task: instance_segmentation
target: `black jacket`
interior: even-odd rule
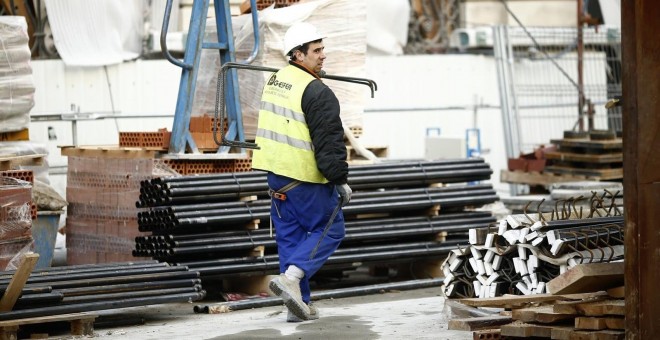
[[[340,106],[337,98],[331,89],[319,79],[315,79],[308,85],[303,94],[301,106],[309,129],[318,169],[332,184],[342,184],[347,182],[348,173],[347,154],[346,147],[344,143],[344,132],[340,115]],[[309,70],[295,63],[289,63],[295,66],[311,74]]]

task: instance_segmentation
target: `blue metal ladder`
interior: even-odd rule
[[[203,41],[209,4],[209,0],[194,0],[183,61],[174,58],[167,49],[166,38],[173,0],[167,0],[164,19],[160,37],[161,50],[166,58],[175,65],[181,67],[182,71],[169,149],[169,155],[185,154],[188,150],[193,154],[199,153],[189,129],[192,108],[202,49],[219,49],[221,65],[235,62],[236,60],[229,0],[215,0],[214,4],[218,41],[214,43]],[[228,127],[224,139],[231,140],[245,141],[239,97],[238,78],[236,70],[232,70],[228,76],[225,91],[227,110]],[[256,0],[250,0],[254,35],[254,45],[251,55],[241,63],[249,64],[256,58],[259,46],[258,19]],[[218,153],[228,153],[230,148],[226,146],[218,147]]]

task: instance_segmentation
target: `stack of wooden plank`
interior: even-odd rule
[[[524,184],[532,186],[545,186],[546,188],[555,183],[590,180],[597,181],[621,180],[623,176],[623,164],[622,141],[613,131],[580,132],[566,131],[563,139],[550,139],[552,146],[539,148],[532,153],[518,158],[509,160],[508,169],[501,171],[501,182]]]
[[[458,300],[465,305],[475,307],[500,308],[504,309],[498,314],[483,317],[451,320],[448,329],[474,331],[474,338],[527,338],[531,337],[553,339],[625,339],[625,303],[622,284],[624,267],[622,262],[616,263],[579,265],[548,283],[548,290],[555,293],[529,296],[505,296],[483,299],[473,298]]]
[[[551,165],[547,166],[544,171],[553,174],[583,176],[590,179],[603,180],[615,180],[623,178],[623,155],[622,151],[623,145],[621,138],[604,139],[604,140],[591,138],[577,139],[564,138],[550,141],[557,146],[557,151],[553,152],[547,152],[545,155],[547,159],[551,161]]]

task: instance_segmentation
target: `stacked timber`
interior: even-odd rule
[[[354,268],[356,263],[387,264],[419,260],[440,259],[458,244],[466,244],[468,230],[495,220],[490,213],[470,209],[497,201],[498,197],[490,184],[475,184],[471,182],[488,180],[493,170],[481,159],[450,160],[413,162],[390,162],[349,167],[349,182],[354,191],[351,201],[343,210],[346,220],[346,237],[339,248],[328,261],[325,268]],[[147,256],[161,261],[188,266],[197,270],[203,275],[222,276],[254,275],[278,273],[279,268],[275,241],[267,228],[259,229],[261,225],[269,226],[270,202],[265,174],[260,172],[155,178],[142,182],[140,198],[136,205],[146,209],[138,214],[139,229],[152,235],[136,237],[134,256]]]
[[[623,155],[622,151],[623,145],[622,139],[617,137],[615,131],[593,131],[588,134],[581,135],[576,138],[567,138],[552,140],[550,141],[557,146],[557,150],[552,152],[546,152],[545,155],[551,164],[546,167],[544,171],[552,174],[563,175],[583,176],[589,179],[600,180],[621,180],[623,177]]]
[[[580,300],[576,301],[558,301],[553,306],[529,307],[512,310],[513,323],[502,326],[500,334],[504,336],[521,337],[534,337],[554,339],[625,339],[625,301],[621,299],[609,299],[605,295],[593,301]]]
[[[532,186],[542,186],[546,188],[556,183],[583,181],[620,181],[623,177],[623,141],[614,131],[595,130],[590,132],[564,131],[564,138],[550,140],[552,146],[546,147],[541,146],[532,153],[516,159],[509,159],[508,170],[501,170],[501,182],[524,184]]]
[[[457,330],[472,331],[475,339],[502,338],[560,339],[621,340],[625,339],[625,301],[621,293],[624,287],[620,286],[606,291],[599,291],[576,294],[543,294],[531,296],[511,296],[483,299],[474,298],[458,300],[464,305],[475,308],[504,309],[501,313],[488,316],[450,320],[449,329]],[[622,282],[623,276],[623,266],[617,265],[615,270]],[[591,265],[582,265],[577,271]],[[611,274],[613,270],[605,270]]]

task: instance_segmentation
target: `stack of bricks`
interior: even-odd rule
[[[169,146],[171,136],[171,132],[167,131],[164,127],[156,132],[119,132],[119,147],[127,147],[146,148],[158,150],[166,150]]]
[[[32,184],[28,181],[11,177],[11,171],[0,172],[0,270],[5,270],[13,259],[18,255],[31,249],[33,240],[31,235],[32,217],[33,207],[31,195],[32,195]],[[31,178],[31,171],[23,171],[18,174],[29,172]]]
[[[166,159],[162,160],[163,163],[181,175],[206,174],[252,171],[251,163],[251,159],[248,158],[244,159],[215,159],[201,160],[179,159]]]
[[[215,118],[207,114],[200,116],[195,116],[190,118],[189,130],[194,141],[197,147],[200,151],[216,151],[219,147],[214,138],[213,134],[214,124],[218,134],[218,138],[222,138],[219,132],[221,128],[225,133],[228,128],[227,119],[224,120],[224,126],[220,126]],[[119,132],[119,147],[131,147],[144,148],[154,150],[168,150],[172,133],[163,128],[155,132]]]
[[[250,159],[220,159],[200,160],[178,159],[94,157],[68,156],[67,190],[66,197],[68,202],[66,226],[67,265],[129,261],[134,260],[132,253],[135,237],[146,235],[138,230],[137,215],[142,209],[136,207],[140,194],[140,182],[157,177],[173,175],[171,169],[180,174],[212,173],[252,171]]]
[[[224,120],[224,126],[220,126],[219,122],[215,118],[205,113],[204,115],[191,117],[190,121],[189,130],[194,141],[195,141],[197,148],[203,151],[216,151],[219,147],[214,138],[214,127],[218,132],[218,139],[221,139],[220,131],[226,132],[228,129],[227,119]]]
[[[133,260],[132,253],[135,236],[143,235],[138,231],[137,218],[138,209],[135,204],[139,196],[140,181],[153,178],[155,160],[140,158],[80,157],[68,157],[67,191],[66,196],[68,202],[66,226],[67,265],[117,262]]]

